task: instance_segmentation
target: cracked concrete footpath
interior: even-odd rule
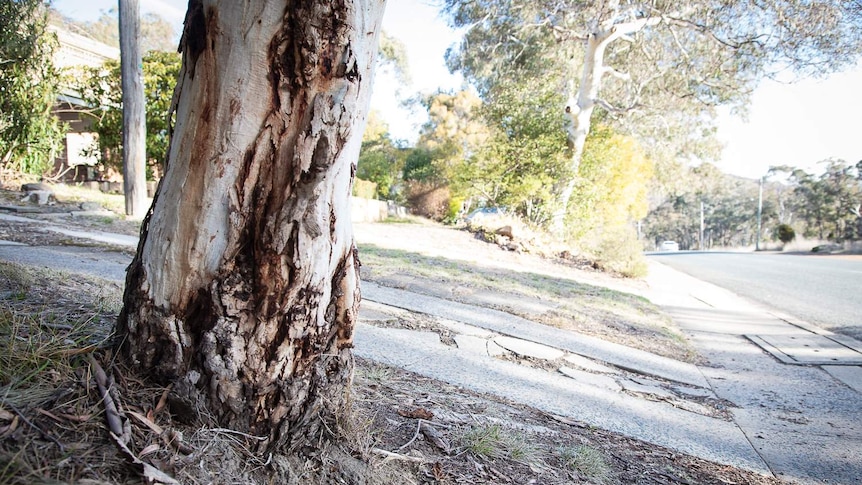
[[[853,363],[856,359],[846,355],[862,348],[862,344],[846,337],[839,336],[753,303],[734,293],[696,279],[659,264],[651,264],[648,281],[653,292],[648,297],[663,308],[689,337],[699,353],[708,359],[709,365],[701,368],[716,395],[735,404],[733,419],[777,477],[796,483],[811,484],[862,484],[862,366],[841,364],[841,358]],[[835,359],[834,365],[791,365],[792,356],[818,355],[825,362],[831,360],[830,351]],[[756,342],[765,340],[809,342],[803,347],[777,349],[760,347]],[[817,348],[819,340],[829,344]]]
[[[665,308],[692,338],[695,345],[711,362],[701,368],[590,337],[544,326],[505,313],[363,282],[363,305],[356,333],[357,355],[524,404],[592,426],[603,428],[704,458],[803,483],[859,483],[862,440],[859,431],[859,394],[819,367],[787,366],[761,350],[745,335],[803,330],[745,303],[738,296],[688,281],[660,266],[651,275],[652,300]],[[101,276],[122,283],[129,256],[89,248],[0,246],[0,259]],[[439,334],[374,326],[375,313],[391,314],[396,311],[428,314],[453,331],[457,346],[441,344]],[[528,367],[499,357],[506,352],[529,356],[539,348],[558,371]],[[732,420],[712,414],[686,395],[709,399],[722,398],[732,403]],[[843,373],[854,375],[852,368]]]

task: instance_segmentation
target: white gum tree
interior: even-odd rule
[[[759,79],[787,69],[802,74],[822,75],[855,62],[862,51],[862,7],[859,2],[823,0],[781,0],[773,2],[718,0],[445,0],[444,7],[455,27],[469,27],[461,47],[449,55],[450,67],[461,70],[485,92],[505,76],[521,76],[537,67],[557,73],[567,101],[563,109],[564,126],[570,151],[570,176],[557,182],[558,207],[553,216],[552,228],[561,233],[596,108],[603,110],[621,131],[633,134],[651,145],[668,138],[698,138],[697,130],[712,121],[714,106],[730,103],[742,106]]]
[[[121,353],[131,364],[164,383],[172,383],[175,396],[191,405],[204,404],[223,426],[264,437],[261,450],[294,450],[317,444],[324,428],[343,407],[353,367],[352,340],[359,300],[358,262],[350,219],[349,198],[371,87],[384,0],[314,0],[299,2],[284,0],[190,0],[181,45],[183,63],[174,98],[176,116],[164,178],[142,227],[141,242],[127,275],[124,305],[117,327]]]

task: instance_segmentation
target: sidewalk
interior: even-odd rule
[[[861,366],[820,366],[785,365],[755,343],[757,336],[809,337],[815,334],[791,324],[728,291],[709,285],[657,264],[651,264],[648,297],[667,311],[710,363],[698,367],[584,335],[558,330],[498,311],[363,282],[363,304],[356,333],[356,352],[359,356],[528,405],[566,419],[620,433],[700,457],[801,483],[862,483]],[[90,248],[8,246],[0,244],[0,259],[94,274],[122,283],[129,257]],[[436,333],[374,326],[375,320],[389,320],[405,312],[421,313],[453,332],[455,345],[445,345]],[[530,367],[517,363],[513,355],[547,363],[542,367]],[[123,241],[133,248],[135,241]]]

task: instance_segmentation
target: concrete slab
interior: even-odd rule
[[[410,310],[453,320],[494,331],[501,334],[551,346],[561,350],[591,358],[634,372],[647,374],[682,383],[700,387],[710,387],[696,366],[590,336],[569,331],[565,331],[540,324],[507,313],[386,287],[367,282],[363,286],[363,298],[388,304]]]
[[[594,360],[575,354],[569,354],[564,357],[564,360],[573,365],[587,371],[608,374],[620,374],[620,371],[616,369],[599,363]]]
[[[776,335],[746,335],[747,338],[786,364],[805,365],[862,365],[862,354],[835,341],[825,336],[812,334],[805,332],[797,332],[792,334]]]
[[[34,247],[28,246],[0,246],[0,260],[46,268],[52,270],[60,270],[74,273],[89,274],[120,283],[125,282],[126,269],[131,262],[132,257],[118,252],[104,251],[99,251],[89,248],[70,246],[57,247],[47,246]]]
[[[365,320],[384,321],[398,318],[409,314],[405,310],[369,300],[363,300],[360,305],[359,313],[359,317]]]
[[[42,220],[16,216],[2,213],[0,213],[0,220],[3,220],[13,222],[39,223],[46,224],[48,223]],[[23,212],[18,210],[17,212]]]
[[[101,232],[77,231],[48,225],[45,229],[69,236],[89,239],[100,242],[135,248],[137,247],[139,238],[135,236],[131,236]]]
[[[453,337],[458,348],[465,351],[482,355],[488,355],[488,340],[486,339],[468,335],[456,334]]]
[[[557,370],[562,374],[577,381],[580,384],[590,385],[617,392],[621,391],[622,387],[612,378],[607,376],[583,371],[564,366],[562,366]]]
[[[21,206],[4,205],[0,205],[0,210],[11,211],[9,212],[26,213],[36,213],[40,212],[40,209],[31,207]]]
[[[546,360],[555,360],[561,358],[566,354],[562,351],[552,347],[521,339],[504,336],[500,336],[493,339],[495,343],[504,348],[521,356],[526,356]]]
[[[568,377],[442,345],[435,334],[400,329],[382,328],[358,324],[355,336],[355,351],[358,356],[398,367],[475,391],[487,393],[535,407],[546,412],[564,416],[590,425],[663,446],[698,457],[767,474],[769,470],[738,427],[733,423],[678,409],[666,402],[646,400],[595,386],[580,385]]]
[[[859,393],[862,394],[862,367],[856,366],[823,366],[823,370],[824,370],[838,380]]]
[[[675,395],[671,392],[661,387],[652,385],[646,385],[627,379],[621,379],[619,383],[625,391],[654,396],[659,398],[674,399]]]
[[[785,365],[744,336],[793,335],[810,334],[798,326],[791,325],[762,306],[752,304],[742,298],[724,300],[723,307],[710,307],[679,297],[690,293],[688,277],[665,267],[658,275],[662,275],[663,306],[710,365],[701,367],[717,398],[727,402],[735,423],[741,428],[759,454],[778,478],[794,484],[862,484],[862,411],[859,392],[826,374],[830,368],[840,370],[841,366]]]
[[[495,333],[482,328],[443,318],[436,318],[436,323],[457,334],[466,335],[483,338],[484,339],[489,339],[497,335]]]

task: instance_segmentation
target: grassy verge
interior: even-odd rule
[[[385,286],[408,288],[414,291],[457,301],[490,307],[559,328],[581,332],[687,362],[695,362],[698,356],[669,318],[648,300],[639,296],[598,286],[581,283],[568,278],[524,271],[515,271],[425,255],[416,252],[384,248],[366,244],[359,247],[363,268],[363,280],[376,282]]]

